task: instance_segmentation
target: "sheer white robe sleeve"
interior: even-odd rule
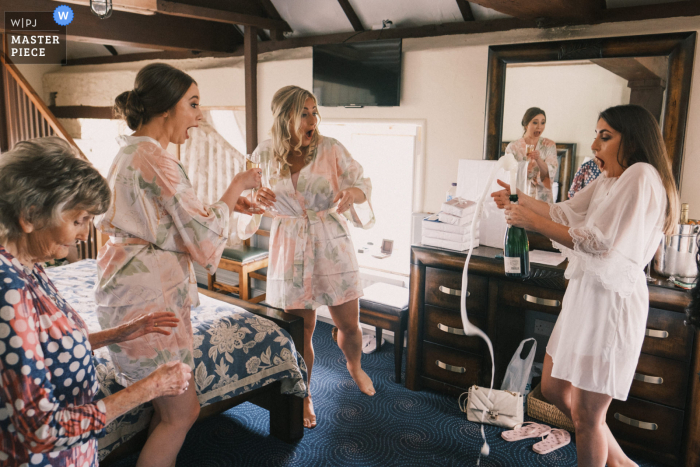
[[[651,259],[661,239],[667,201],[665,190],[657,171],[650,164],[638,163],[631,166],[616,180],[603,177],[596,180],[570,200],[552,205],[549,212],[553,220],[568,226],[574,245],[573,250],[555,243],[555,247],[561,250],[570,261],[565,276],[569,279],[579,267],[585,272],[595,274],[606,289],[611,290],[624,297],[631,294],[643,268]]]

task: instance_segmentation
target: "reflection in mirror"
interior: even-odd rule
[[[553,176],[550,181],[552,202],[569,199],[569,190],[579,167],[593,157],[590,147],[595,135],[594,131],[598,114],[610,106],[632,103],[645,107],[663,124],[662,119],[668,71],[668,56],[652,56],[549,62],[507,63],[504,99],[502,135],[500,149],[501,154],[505,154],[508,143],[512,142],[510,152],[520,144],[524,149],[527,143],[535,143],[538,149],[545,149],[548,139],[556,144],[556,168],[550,156],[547,163]],[[543,131],[533,140],[521,123],[527,110],[536,106],[546,112],[546,124]],[[581,172],[587,171],[588,176],[577,177],[577,188],[584,181],[590,182],[594,179],[590,172],[597,172],[591,161]],[[544,199],[541,193],[543,184],[540,179],[538,197]],[[531,170],[538,171],[537,165],[531,162]],[[536,183],[531,181],[533,193],[537,190]],[[545,151],[539,151],[540,156],[545,158]]]

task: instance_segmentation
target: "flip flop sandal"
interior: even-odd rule
[[[547,454],[570,443],[571,439],[571,435],[568,431],[561,429],[552,429],[548,436],[543,440],[533,445],[533,451],[539,454]]]
[[[508,430],[501,433],[501,437],[508,442],[512,442],[524,439],[531,438],[543,437],[551,432],[551,427],[541,424],[533,422],[524,422],[523,424],[512,430]]]

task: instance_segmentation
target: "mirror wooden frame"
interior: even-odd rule
[[[696,38],[696,32],[680,32],[680,33],[544,42],[489,47],[487,81],[485,134],[484,145],[484,160],[494,160],[499,159],[502,135],[506,74],[506,66],[510,63],[518,63],[651,56],[667,56],[669,70],[665,95],[662,132],[672,166],[674,177],[680,190],[684,147]],[[592,129],[596,122],[591,122]]]

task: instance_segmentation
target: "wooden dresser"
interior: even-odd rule
[[[668,286],[666,281],[658,280],[649,286],[650,307],[645,338],[634,381],[627,402],[613,401],[608,412],[607,421],[614,435],[625,449],[669,465],[700,466],[700,338],[693,329],[684,325],[684,310],[690,299],[684,291]],[[424,246],[412,246],[411,265],[406,387],[412,390],[427,388],[457,396],[474,384],[489,386],[492,365],[488,350],[481,339],[463,335],[460,313],[461,278],[466,254]],[[563,276],[564,268],[534,265],[531,277],[524,281],[505,278],[502,259],[495,258],[502,250],[482,246],[475,250],[470,262],[467,307],[470,321],[488,334],[494,345],[496,368],[495,387],[499,388],[508,364],[524,335],[526,309],[558,315],[567,283]]]

